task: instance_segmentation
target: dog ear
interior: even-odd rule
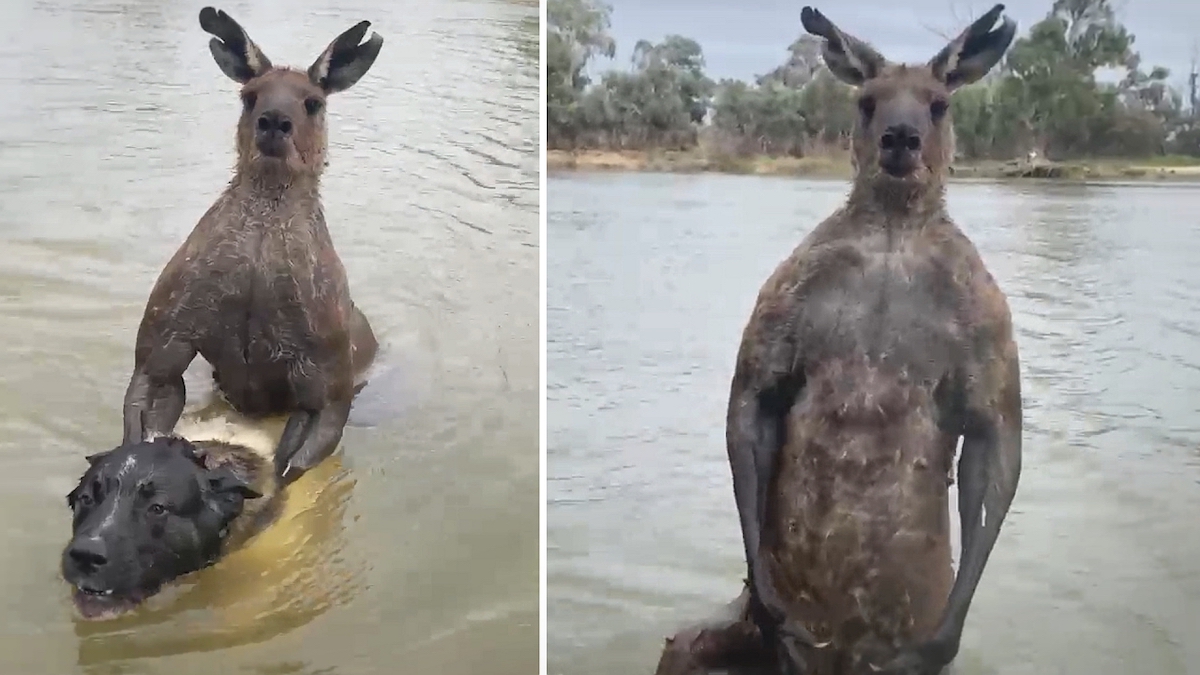
[[[204,478],[207,488],[205,500],[209,507],[219,520],[222,530],[242,512],[245,500],[259,498],[264,496],[226,466],[221,466],[207,471]]]
[[[255,499],[264,496],[226,466],[222,466],[208,471],[207,478],[209,487],[217,495],[236,495],[244,499]]]
[[[90,466],[93,466],[110,454],[111,454],[112,450],[106,451],[85,456],[85,460],[88,461]]]
[[[80,481],[66,496],[67,506],[73,510],[78,499],[84,488],[82,477]],[[113,450],[109,450],[85,456],[84,458],[89,464],[89,470],[113,452]]]
[[[192,443],[180,437],[174,437],[171,439],[183,454],[200,468],[209,471],[208,461],[209,459],[209,453],[207,449],[201,446]]]

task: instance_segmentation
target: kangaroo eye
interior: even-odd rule
[[[875,112],[876,104],[874,97],[867,95],[862,97],[858,101],[858,106],[861,113],[865,118],[871,118]]]
[[[930,103],[930,111],[932,119],[935,121],[942,119],[948,111],[948,102],[943,99],[936,99]]]
[[[315,98],[307,98],[304,103],[307,114],[312,115],[316,115],[322,109],[323,105],[322,100]]]
[[[254,108],[257,98],[256,94],[252,92],[247,92],[242,95],[242,100],[244,107],[248,110]]]
[[[166,510],[165,506],[159,503],[154,503],[150,505],[149,510],[152,514],[156,515],[160,515],[165,514]]]

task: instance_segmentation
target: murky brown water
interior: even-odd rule
[[[950,187],[950,210],[973,238],[1010,300],[1021,350],[1026,411],[1025,460],[1019,493],[971,610],[956,673],[963,675],[1103,675],[1200,673],[1200,267],[1200,186],[1073,186],[959,183]],[[653,672],[665,635],[708,615],[737,595],[745,569],[724,444],[724,415],[734,354],[758,288],[782,258],[845,197],[843,183],[724,176],[582,175],[549,178],[547,247],[548,647],[550,674],[628,674]]]
[[[330,100],[331,163],[324,184],[328,221],[355,295],[385,347],[378,376],[361,395],[339,460],[323,466],[297,490],[294,513],[245,552],[198,576],[185,598],[134,622],[77,626],[56,567],[71,527],[64,497],[85,466],[82,455],[111,447],[120,438],[120,404],[131,366],[134,333],[155,276],[229,178],[237,87],[216,68],[196,19],[201,4],[137,0],[16,1],[0,5],[0,276],[0,598],[0,672],[27,675],[78,673],[211,673],[218,659],[223,673],[533,673],[538,664],[538,145],[537,4],[515,0],[375,3],[272,0],[223,4],[276,62],[305,66],[340,32],[365,17],[386,40],[379,59],[361,83]]]

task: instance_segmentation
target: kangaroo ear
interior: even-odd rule
[[[255,499],[264,496],[226,466],[222,466],[208,471],[207,478],[210,489],[217,495],[235,495],[245,499]]]
[[[887,60],[867,43],[842,31],[817,9],[805,6],[801,12],[801,21],[806,32],[824,39],[822,50],[822,57],[827,66],[836,77],[845,83],[856,86],[876,76],[887,64]]]
[[[271,62],[240,25],[225,12],[211,7],[204,7],[199,13],[199,21],[203,30],[215,36],[209,43],[210,50],[219,67],[228,77],[242,84],[266,72],[272,68]]]
[[[362,21],[337,37],[322,53],[310,67],[307,72],[312,83],[321,88],[328,94],[342,91],[351,87],[368,71],[375,61],[383,44],[383,38],[374,31],[366,42],[360,44],[370,25],[369,21]]]
[[[979,81],[1001,60],[1014,38],[1017,27],[1012,19],[1005,16],[999,26],[994,27],[1006,7],[999,3],[969,26],[957,37],[948,44],[928,63],[935,77],[942,80],[950,90]]]

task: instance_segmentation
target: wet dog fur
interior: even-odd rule
[[[126,444],[86,458],[90,464],[66,500],[73,514],[71,540],[62,553],[61,575],[72,588],[72,600],[79,616],[88,620],[114,618],[133,610],[175,580],[209,566],[272,523],[283,504],[284,494],[272,470],[273,436],[262,428],[224,416],[205,418],[184,416],[174,434]]]

